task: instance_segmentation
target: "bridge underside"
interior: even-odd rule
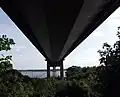
[[[72,52],[75,48],[99,26],[113,11],[119,7],[120,1],[120,0],[70,0],[20,0],[0,0],[0,5],[2,8],[13,21],[21,30],[28,38],[33,44],[42,54],[46,59],[50,66],[56,66],[57,63],[59,63],[64,60],[64,58]],[[61,70],[61,74],[62,76],[62,72]],[[60,63],[59,66],[61,66]],[[63,67],[64,66],[60,67],[63,68]]]

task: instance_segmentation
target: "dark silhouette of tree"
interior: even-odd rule
[[[2,52],[3,51],[7,51],[11,50],[11,46],[15,44],[14,40],[11,38],[9,38],[5,35],[1,35],[0,38],[0,51]],[[0,73],[5,72],[7,70],[12,69],[12,65],[11,60],[12,62],[12,56],[8,55],[9,56],[3,56],[5,55],[1,54],[0,63]]]
[[[73,66],[71,67],[69,67],[66,72],[67,81],[68,79],[72,79],[70,78],[75,75],[80,73],[81,71],[81,67]]]
[[[117,42],[116,40],[116,43],[112,46],[106,43],[103,44],[103,49],[98,51],[101,57],[100,60],[100,64],[104,64],[102,65],[104,66],[98,69],[99,71],[98,76],[100,80],[104,86],[102,93],[103,97],[120,97],[120,91],[119,93],[120,88],[120,31],[119,33],[120,27],[118,27],[118,30],[117,35],[119,39]]]

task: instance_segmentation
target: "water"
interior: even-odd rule
[[[33,70],[18,70],[22,75],[26,75],[32,78],[43,78],[47,77],[47,71],[35,70],[37,71]],[[57,70],[56,72],[56,76],[60,76],[60,71]],[[51,70],[50,75],[53,76],[53,72]],[[65,71],[64,69],[64,77],[65,75],[66,69]]]

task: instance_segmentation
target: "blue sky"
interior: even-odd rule
[[[118,8],[109,18],[98,27],[95,31],[78,46],[70,55],[65,58],[64,64],[64,68],[70,67],[70,66],[74,65],[83,67],[84,66],[90,66],[99,65],[99,54],[96,52],[103,46],[101,45],[105,42],[108,42],[109,44],[113,44],[117,39],[116,35],[117,31],[117,27],[120,26],[120,8]],[[8,52],[3,52],[3,54],[8,55],[10,55],[9,54],[13,56],[13,67],[16,69],[42,69],[46,68],[46,64],[45,59],[33,45],[29,41],[15,25],[4,12],[0,8],[0,34],[5,34],[9,37],[14,39],[16,44],[17,45],[13,46],[12,50]]]

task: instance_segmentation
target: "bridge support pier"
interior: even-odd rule
[[[56,77],[56,66],[53,66],[53,76]]]
[[[64,79],[64,72],[63,65],[63,61],[61,61],[60,64],[60,78],[63,79]]]
[[[53,76],[56,77],[56,67],[60,67],[60,78],[63,79],[64,79],[64,74],[63,63],[63,59],[62,61],[54,62],[53,63],[49,61],[45,60],[47,61],[47,78],[51,77],[50,76],[50,70],[51,72],[50,67],[53,67]]]
[[[50,75],[50,65],[48,61],[47,62],[47,76],[49,79]]]

